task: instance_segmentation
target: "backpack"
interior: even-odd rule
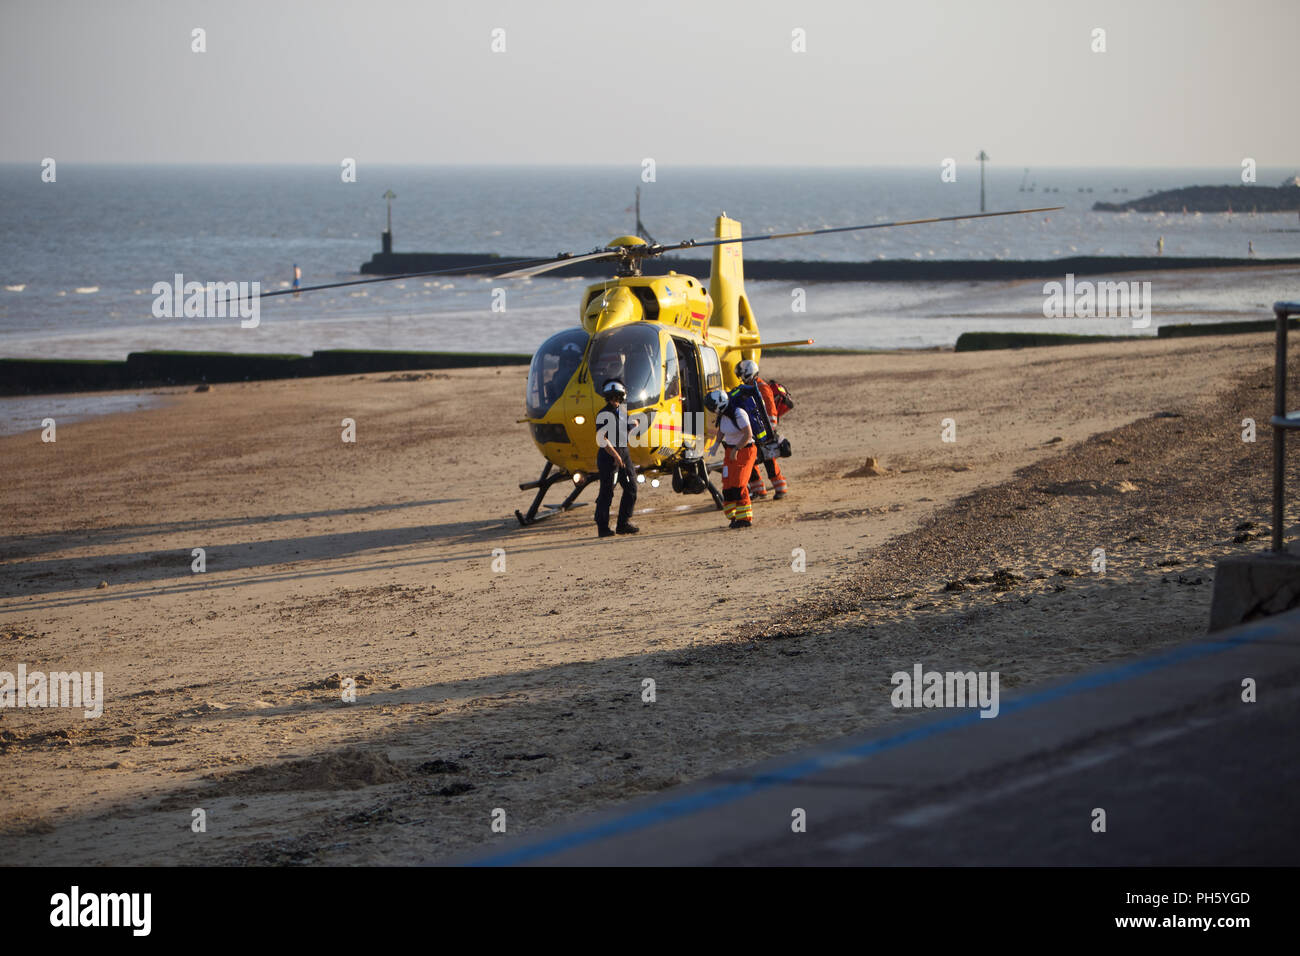
[[[731,394],[727,412],[731,412],[737,407],[744,410],[751,423],[751,427],[755,442],[761,443],[772,439],[772,429],[767,413],[757,389],[739,386]],[[735,424],[734,414],[731,418]]]
[[[771,388],[778,418],[784,418],[795,406],[792,395],[785,386],[775,381],[768,380],[767,384]]]

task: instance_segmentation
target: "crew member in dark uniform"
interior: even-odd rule
[[[597,461],[600,477],[600,490],[596,501],[595,518],[600,538],[616,534],[635,534],[640,530],[629,522],[637,498],[636,471],[628,449],[628,426],[626,405],[627,389],[619,379],[610,379],[603,384],[602,393],[606,399],[606,405],[596,416]],[[609,514],[616,479],[622,487],[617,526],[613,532],[609,528]]]

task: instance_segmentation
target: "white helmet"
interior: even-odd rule
[[[754,360],[745,359],[738,363],[736,367],[736,373],[739,378],[747,384],[751,383],[758,374],[758,365]]]
[[[709,411],[716,413],[720,413],[725,410],[729,402],[729,398],[726,392],[720,389],[716,389],[709,392],[704,398],[704,404]]]

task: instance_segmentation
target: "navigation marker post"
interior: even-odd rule
[[[982,149],[976,158],[980,163],[980,212],[986,212],[985,199],[985,162],[989,160],[987,153]]]
[[[385,198],[387,202],[387,229],[381,236],[383,254],[392,254],[392,219],[391,204],[396,195],[391,189],[385,191],[381,198]]]

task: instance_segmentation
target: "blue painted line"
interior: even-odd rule
[[[535,844],[504,851],[469,865],[476,866],[506,866],[532,861],[611,837],[643,829],[651,825],[696,814],[784,784],[793,783],[836,766],[850,758],[857,759],[912,744],[982,720],[978,710],[968,710],[952,717],[806,759],[744,781],[721,785],[702,792],[674,798],[583,829],[553,837]],[[1020,698],[1000,707],[999,716],[1024,711],[1086,691],[1120,683],[1177,664],[1222,652],[1281,634],[1283,629],[1272,619],[1241,627],[1232,637],[1181,647],[1151,658],[1128,663]]]

